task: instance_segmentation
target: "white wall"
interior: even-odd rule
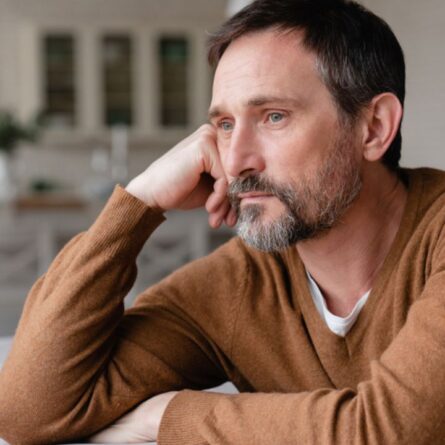
[[[363,4],[387,21],[397,36],[405,53],[407,65],[407,94],[403,132],[402,166],[428,166],[445,169],[445,141],[443,136],[445,128],[445,23],[445,0],[364,0]]]
[[[251,0],[229,0],[227,6],[227,15],[230,16],[234,14],[250,3],[251,3]]]

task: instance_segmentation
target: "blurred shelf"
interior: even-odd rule
[[[84,199],[78,196],[66,194],[57,194],[47,193],[45,194],[40,194],[20,196],[13,201],[13,205],[14,209],[19,211],[26,210],[85,210],[88,206],[88,202]]]

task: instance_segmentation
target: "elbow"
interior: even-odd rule
[[[0,438],[4,440],[11,445],[40,445],[53,443],[57,443],[57,439],[53,436],[47,433],[47,428],[40,426],[36,426],[36,424],[26,424],[18,419],[13,418],[12,416],[8,416],[5,418],[4,413],[2,413],[0,423]],[[2,407],[3,412],[4,407]]]
[[[52,391],[50,385],[32,390],[33,385],[29,383],[25,385],[16,383],[11,385],[12,378],[7,381],[1,371],[0,376],[0,437],[12,445],[45,445],[79,441],[97,431],[101,426],[106,424],[108,420],[103,414],[102,405],[92,402],[92,391],[85,392],[82,396],[78,397],[79,391],[74,391],[70,386],[65,392],[58,389]]]
[[[66,432],[58,431],[55,429],[40,425],[36,427],[36,425],[19,425],[18,423],[12,424],[12,423],[4,427],[4,425],[0,425],[0,438],[4,440],[11,445],[45,445],[62,443],[71,440],[66,438]]]
[[[11,445],[45,445],[65,443],[80,442],[105,426],[106,421],[97,423],[97,416],[88,412],[88,408],[83,405],[65,409],[51,409],[52,404],[48,402],[45,408],[41,403],[31,404],[13,402],[3,403],[0,393],[0,438],[4,440]]]
[[[0,373],[0,438],[12,445],[46,445],[64,442],[75,439],[74,435],[79,431],[78,424],[74,410],[62,402],[62,397],[43,397],[44,391],[34,391],[30,390],[31,385],[21,385],[17,382],[11,383],[11,379],[6,380],[3,369]]]
[[[17,406],[1,403],[0,414],[0,437],[11,445],[46,445],[59,443],[67,440],[67,429],[65,423],[60,420],[50,421],[39,413],[39,410],[27,409],[17,409]]]

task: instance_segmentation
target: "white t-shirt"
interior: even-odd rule
[[[320,289],[317,284],[308,272],[307,272],[309,287],[315,304],[318,311],[331,331],[337,335],[344,337],[352,327],[357,319],[359,314],[366,302],[370,294],[371,289],[362,296],[348,316],[344,318],[332,314],[327,307],[325,299]]]

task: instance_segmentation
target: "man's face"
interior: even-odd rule
[[[295,33],[279,34],[271,30],[244,36],[234,41],[225,52],[216,70],[210,117],[217,130],[217,143],[222,163],[230,184],[229,197],[238,214],[238,230],[241,237],[248,243],[261,250],[272,251],[284,248],[294,243],[320,235],[335,225],[359,193],[361,185],[360,176],[360,147],[354,127],[340,123],[337,111],[330,94],[318,75],[315,56],[303,48],[300,35]]]

